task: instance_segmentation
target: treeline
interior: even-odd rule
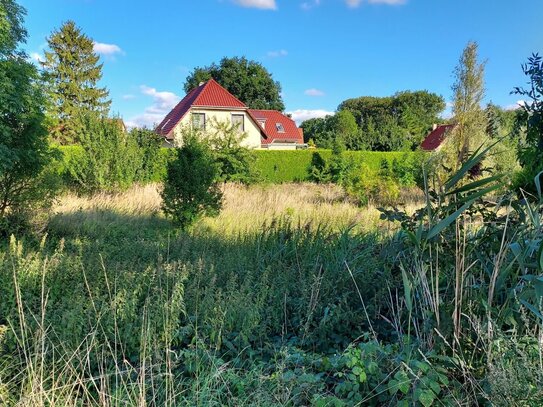
[[[426,91],[403,91],[389,97],[375,97],[365,96],[346,100],[339,105],[337,115],[321,118],[311,119],[301,124],[307,141],[312,140],[319,147],[330,148],[335,138],[339,137],[348,149],[357,150],[388,151],[402,151],[413,150],[417,148],[434,123],[439,123],[443,121],[439,115],[445,110],[445,102],[442,96]]]
[[[320,148],[331,149],[336,138],[349,150],[384,151],[413,151],[419,148],[421,143],[436,124],[454,123],[454,119],[444,120],[441,115],[446,106],[443,97],[427,91],[403,91],[388,97],[363,96],[346,100],[339,105],[336,114],[304,121],[301,125],[304,131],[304,141]],[[517,136],[522,119],[523,109],[506,110],[489,102],[486,108],[488,135],[495,137],[512,137]]]

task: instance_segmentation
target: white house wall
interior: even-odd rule
[[[182,137],[182,132],[184,128],[190,128],[192,125],[192,113],[205,113],[205,118],[206,130],[210,130],[210,126],[212,126],[214,121],[232,123],[231,115],[234,114],[244,115],[244,132],[248,135],[242,142],[243,146],[254,149],[261,147],[261,132],[257,123],[256,125],[246,111],[238,110],[226,110],[212,109],[192,108],[175,127],[173,131],[174,139],[178,144]]]

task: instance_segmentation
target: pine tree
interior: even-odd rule
[[[67,21],[47,39],[50,51],[46,52],[44,66],[47,80],[50,85],[50,113],[54,124],[51,132],[54,139],[63,144],[77,142],[78,118],[90,112],[106,116],[109,110],[110,102],[107,89],[96,86],[102,77],[102,64],[99,64],[99,57],[93,50],[94,42],[79,29],[73,21]]]

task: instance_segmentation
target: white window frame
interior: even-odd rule
[[[201,130],[205,131],[206,127],[206,115],[205,113],[197,112],[193,112],[191,117],[192,121],[192,126],[194,130]],[[203,120],[199,122],[199,127],[195,126],[195,119],[196,117],[200,117],[200,120]]]
[[[236,114],[232,113],[231,116],[231,120],[233,125],[236,125],[235,121],[234,123],[234,118],[237,117],[241,117],[241,126],[237,127],[240,132],[245,132],[245,115],[243,114]]]

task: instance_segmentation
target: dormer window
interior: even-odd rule
[[[283,123],[276,123],[276,128],[279,133],[285,133],[285,130],[282,124]]]
[[[258,119],[258,121],[260,125],[263,129],[265,129],[265,125],[266,121],[263,119]]]

